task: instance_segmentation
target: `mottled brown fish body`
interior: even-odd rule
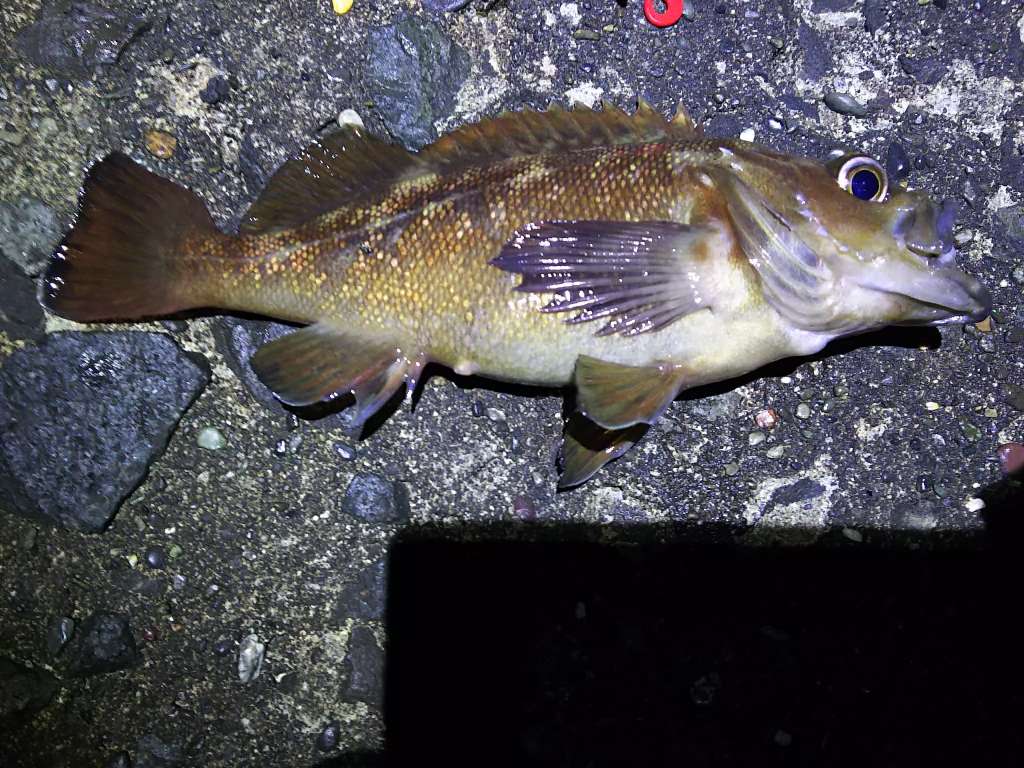
[[[575,485],[630,447],[682,389],[730,378],[789,355],[817,352],[832,338],[894,323],[931,324],[987,315],[989,300],[983,286],[954,267],[951,207],[938,207],[919,192],[888,188],[881,165],[864,156],[844,156],[824,165],[741,142],[705,138],[681,110],[671,123],[642,103],[633,117],[616,109],[517,113],[461,129],[415,155],[350,129],[313,146],[278,170],[234,237],[219,233],[197,196],[115,154],[94,166],[85,182],[80,216],[46,273],[45,303],[53,311],[79,321],[148,317],[202,306],[251,312],[308,325],[261,348],[250,361],[260,378],[285,403],[299,407],[351,393],[362,423],[403,386],[414,387],[426,362],[438,362],[464,373],[538,385],[576,384],[578,414],[568,422],[561,485]]]

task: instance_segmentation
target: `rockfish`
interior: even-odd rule
[[[781,358],[818,352],[832,339],[889,325],[924,325],[983,320],[991,309],[984,286],[957,268],[952,238],[954,205],[937,205],[921,192],[890,185],[880,164],[866,155],[846,154],[825,164],[782,154],[745,141],[706,137],[682,109],[670,121],[642,102],[633,116],[615,108],[515,112],[455,131],[415,154],[351,128],[319,141],[279,168],[234,235],[219,232],[198,196],[116,153],[93,165],[85,180],[77,221],[54,255],[43,283],[43,302],[54,313],[81,322],[150,318],[200,308],[245,311],[307,326],[258,349],[250,365],[283,403],[297,407],[352,396],[361,424],[404,387],[412,391],[428,361],[443,364],[457,372],[534,385],[576,387],[577,413],[566,422],[560,487],[576,486],[630,447],[683,390],[739,376]]]

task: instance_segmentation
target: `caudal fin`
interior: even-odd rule
[[[92,167],[84,181],[77,221],[53,256],[43,283],[43,304],[54,313],[74,321],[125,320],[164,315],[201,305],[190,294],[187,270],[182,269],[182,254],[218,233],[203,203],[194,193],[143,168],[123,154],[113,153]]]

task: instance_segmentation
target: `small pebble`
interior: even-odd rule
[[[850,95],[834,91],[829,91],[824,98],[824,103],[832,110],[838,113],[850,115],[856,117],[865,117],[868,113],[867,109],[854,98]]]
[[[205,427],[198,433],[196,441],[199,447],[209,450],[219,450],[226,446],[227,441],[221,431],[214,427]]]
[[[75,626],[75,622],[72,618],[65,616],[52,618],[47,630],[47,647],[51,655],[55,656],[59,654],[73,634]]]
[[[739,138],[743,141],[749,142],[753,142],[756,138],[756,134],[753,128],[746,128],[740,133]]]
[[[739,470],[739,464],[732,462],[734,463],[728,463],[725,467],[725,472],[726,476],[734,476],[738,474]]]
[[[356,110],[350,108],[342,111],[337,118],[338,125],[342,127],[349,126],[360,128],[364,128],[364,124],[362,118]]]
[[[344,15],[353,7],[353,0],[332,0],[332,8],[337,15]]]
[[[530,499],[523,495],[516,495],[513,500],[513,514],[520,519],[525,521],[534,520],[537,516],[535,507]]]
[[[1019,284],[1024,284],[1024,267],[1020,266],[1014,268],[1011,275],[1014,281]]]
[[[340,729],[340,725],[338,721],[331,721],[326,725],[318,736],[316,742],[316,748],[322,752],[328,752],[336,748],[339,741]]]
[[[792,743],[792,736],[788,732],[781,730],[777,730],[774,736],[774,740],[775,744],[781,747],[789,747]]]
[[[810,418],[811,414],[811,410],[810,406],[806,403],[800,403],[796,410],[796,414],[797,418],[804,420]]]
[[[985,502],[981,498],[973,497],[968,499],[965,506],[969,512],[978,512],[984,509],[986,506]]]
[[[171,545],[168,553],[169,559],[173,560],[179,557],[183,551],[181,546],[175,543]]]
[[[486,414],[488,419],[496,423],[503,423],[507,421],[507,416],[502,410],[492,407],[488,407],[486,410]]]
[[[855,529],[847,527],[843,527],[842,532],[843,536],[852,541],[858,543],[863,543],[863,536],[861,532]]]
[[[177,591],[181,591],[185,588],[187,581],[186,577],[180,574],[176,574],[172,579],[172,583],[173,589]]]
[[[224,77],[220,75],[215,75],[209,79],[199,95],[201,100],[208,105],[214,105],[224,100],[230,94],[230,86],[228,80]]]
[[[997,453],[1003,472],[1007,474],[1015,474],[1024,470],[1024,446],[1020,443],[1012,442],[1000,445],[997,450]]]
[[[764,442],[766,438],[766,433],[759,431],[753,431],[748,436],[748,444],[753,447],[758,445]]]
[[[218,656],[226,656],[231,650],[233,643],[230,638],[222,638],[215,643],[213,647],[213,652]]]
[[[244,638],[240,644],[237,669],[240,681],[244,683],[248,683],[256,679],[259,675],[261,670],[265,652],[265,645],[260,642],[256,634],[250,634]]]
[[[172,157],[175,151],[177,143],[177,139],[169,133],[154,129],[150,129],[144,135],[144,143],[147,150],[151,155],[160,159],[168,159]]]
[[[167,556],[163,549],[159,547],[152,547],[147,549],[144,555],[144,559],[148,567],[159,570],[164,568],[167,563]]]
[[[755,423],[762,429],[772,429],[778,424],[779,420],[778,412],[771,408],[770,408],[759,411],[755,416]]]
[[[941,406],[937,403],[933,401],[929,401],[924,404],[927,411],[934,411],[938,410]]]
[[[341,458],[347,461],[350,461],[354,459],[356,455],[354,448],[347,444],[342,442],[334,443],[334,450]]]
[[[777,445],[772,447],[767,450],[765,455],[769,458],[774,459],[780,458],[784,455],[785,447],[781,445]]]

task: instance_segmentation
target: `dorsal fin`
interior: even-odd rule
[[[384,191],[398,181],[430,174],[445,175],[476,165],[482,165],[516,157],[556,153],[597,147],[647,143],[694,135],[694,123],[681,107],[671,122],[640,98],[636,112],[632,116],[606,101],[601,112],[578,104],[571,109],[553,105],[543,112],[528,109],[461,127],[415,154],[371,136],[352,125],[309,146],[302,153],[280,166],[244,217],[238,231],[243,234],[253,234],[298,226],[327,212],[354,203],[360,197]]]
[[[243,218],[238,231],[244,234],[252,234],[297,226],[327,212],[352,202],[353,198],[382,190],[404,176],[415,176],[428,171],[422,159],[400,147],[377,139],[351,125],[314,143],[297,156],[287,161],[276,171],[259,197]]]
[[[630,115],[608,102],[603,102],[603,111],[597,111],[579,104],[568,110],[554,105],[543,112],[528,110],[513,113],[507,112],[496,118],[460,128],[425,148],[420,155],[440,174],[462,168],[515,157],[562,152],[595,147],[648,143],[691,134],[694,130],[692,120],[669,121],[641,98],[635,114]]]

